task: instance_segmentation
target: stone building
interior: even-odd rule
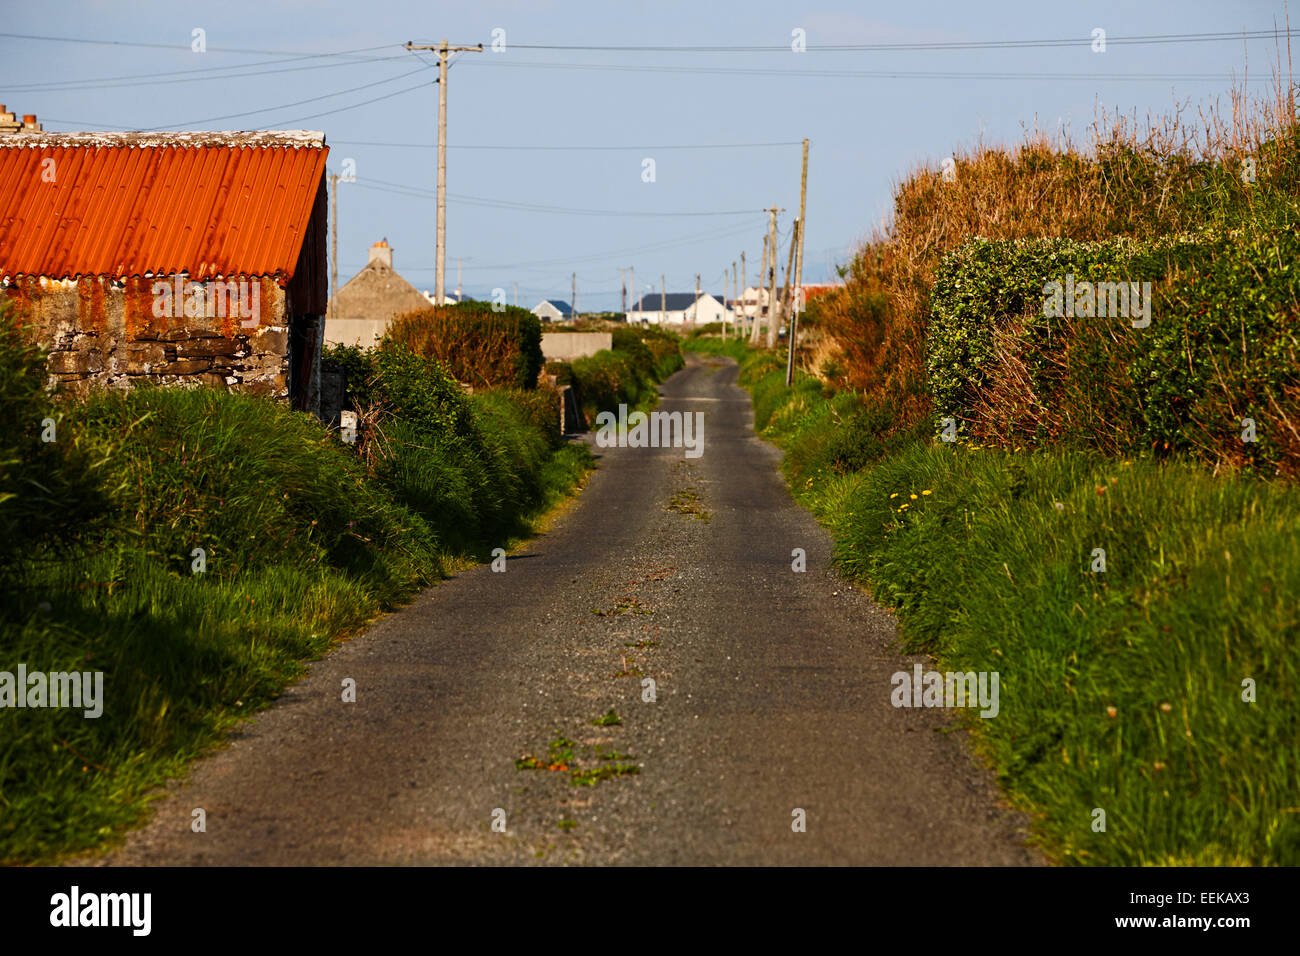
[[[358,345],[369,349],[381,337],[394,317],[408,312],[430,308],[432,304],[428,298],[394,270],[393,250],[385,240],[371,245],[367,265],[341,287],[329,303],[324,341],[329,344]]]
[[[79,392],[94,386],[128,387],[135,381],[190,382],[248,390],[291,401],[297,409],[318,411],[320,351],[328,290],[326,160],[328,149],[320,132],[46,133],[32,119],[18,130],[0,124],[0,293],[8,298],[19,322],[31,325],[48,351],[51,382]]]

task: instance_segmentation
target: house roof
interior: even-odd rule
[[[16,133],[0,137],[0,276],[37,275],[54,279],[93,275],[115,277],[186,273],[195,281],[230,275],[292,277],[323,175],[328,152],[322,132],[104,133]]]
[[[565,300],[547,299],[533,309],[540,308],[544,304],[549,304],[555,308],[563,315],[567,315],[572,314],[572,308]]]
[[[382,261],[372,260],[340,288],[327,307],[327,318],[359,318],[388,320],[403,313],[430,308],[430,299],[412,285],[392,268]]]
[[[663,308],[667,311],[685,311],[691,308],[697,299],[694,292],[687,293],[669,293],[664,297],[665,301]],[[630,311],[656,312],[661,311],[661,293],[647,293],[634,305]],[[712,294],[705,292],[700,292],[700,298]],[[720,297],[712,296],[720,301]]]

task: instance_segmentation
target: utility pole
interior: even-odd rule
[[[439,88],[437,176],[435,275],[435,304],[443,305],[445,287],[444,277],[445,257],[446,147],[447,78],[449,55],[454,52],[482,52],[483,48],[481,43],[474,46],[451,46],[446,38],[440,46],[415,45],[408,41],[405,46],[408,51],[417,50],[437,51],[439,59]]]
[[[740,254],[741,270],[741,296],[747,295],[747,272],[745,263],[746,255],[744,251]],[[744,303],[743,308],[746,319],[748,319],[748,306]]]
[[[730,273],[727,267],[724,266],[722,326],[722,337],[725,342],[727,336],[727,291],[732,284]]]
[[[462,298],[462,257],[457,257],[457,277],[456,296],[458,303]]]
[[[735,309],[740,300],[737,291],[737,287],[738,279],[736,269],[736,263],[733,259],[731,275],[733,292],[733,301],[732,328],[733,334],[737,333],[736,313]]]
[[[802,223],[796,220],[794,224],[794,230],[792,235],[783,296],[784,307],[790,318],[788,333],[788,354],[786,378],[787,388],[792,381],[795,351],[794,338],[794,326],[793,311],[790,303],[791,287],[790,283],[792,275],[796,249],[802,229]]]
[[[693,305],[691,323],[691,327],[694,328],[698,320],[698,307],[701,294],[700,279],[700,274],[696,274],[695,295],[695,300]]]
[[[662,328],[666,321],[666,277],[661,273],[661,314],[660,327]]]
[[[336,318],[336,304],[338,272],[337,238],[338,220],[337,193],[337,186],[340,176],[336,174],[329,174],[328,178],[330,183],[331,194],[330,199],[331,225],[331,281],[330,318]]]
[[[622,288],[622,310],[626,315],[627,309],[627,293],[626,270],[625,268],[620,268]]]
[[[633,266],[629,268],[631,280],[630,285],[634,301],[633,302],[633,309],[639,304],[637,300],[635,291],[636,287],[635,282],[635,268]]]
[[[776,300],[776,288],[778,244],[777,240],[776,221],[777,213],[785,210],[772,207],[768,210],[770,214],[770,249],[768,267],[768,282],[770,287],[767,332],[766,340],[768,349],[774,348],[780,319],[778,304]]]
[[[782,315],[788,314],[791,288],[790,283],[793,271],[793,266],[800,222],[796,220],[794,224],[789,247],[789,254],[785,276],[784,288],[780,299]]]
[[[752,346],[757,346],[759,333],[759,320],[762,316],[763,298],[766,288],[766,282],[769,236],[764,234],[763,243],[763,253],[762,268],[760,273],[756,299],[755,314],[751,323],[749,343]]]
[[[800,198],[800,210],[798,222],[798,247],[795,277],[796,298],[795,307],[792,313],[790,327],[790,355],[787,372],[787,387],[792,383],[793,369],[797,346],[796,341],[799,312],[804,306],[802,290],[802,267],[806,233],[805,214],[808,152],[808,140],[806,137],[803,141],[803,153]]]
[[[575,322],[577,318],[577,302],[576,279],[576,271],[572,273],[572,290],[571,313],[571,317]]]

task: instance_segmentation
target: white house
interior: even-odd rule
[[[561,300],[547,299],[540,303],[531,310],[543,322],[559,321],[573,317],[572,307],[565,301]]]
[[[704,292],[697,297],[694,292],[684,293],[646,293],[626,315],[627,322],[641,324],[685,324],[702,325],[731,319],[731,314],[724,304],[722,298]]]

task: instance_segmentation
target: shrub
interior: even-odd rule
[[[345,395],[348,403],[354,410],[359,410],[371,404],[375,372],[373,356],[373,350],[337,344],[331,344],[323,349],[323,360],[336,362],[343,371],[345,383]]]
[[[375,353],[376,392],[392,415],[409,422],[433,441],[451,441],[472,437],[474,431],[468,398],[459,383],[438,361],[427,358],[400,344],[385,342]]]
[[[1224,234],[1088,243],[1057,240],[1002,242],[971,240],[946,258],[937,275],[931,301],[929,369],[937,416],[952,415],[977,441],[1016,444],[1052,442],[1118,454],[1187,452],[1213,465],[1249,466],[1292,476],[1300,473],[1300,437],[1293,426],[1300,421],[1300,283],[1291,265],[1300,249],[1294,233],[1254,234],[1239,230]],[[1125,317],[1044,317],[1044,283],[1069,273],[1079,282],[1152,282],[1151,325],[1135,329]],[[1258,441],[1242,442],[1242,418],[1254,419]]]
[[[107,498],[100,479],[107,458],[86,448],[68,416],[70,405],[52,398],[44,389],[46,356],[29,334],[13,325],[6,305],[0,300],[0,406],[6,426],[0,440],[0,576],[15,570],[18,555],[41,545],[54,545],[65,551],[80,547],[105,519]]]
[[[632,406],[652,402],[656,395],[655,385],[682,367],[684,363],[679,340],[669,333],[647,328],[627,328],[613,331],[613,349],[599,351],[595,355],[578,359],[568,365],[568,376],[584,414],[591,421],[599,411],[614,411],[620,403]]]
[[[417,310],[394,318],[382,341],[404,345],[420,355],[437,360],[457,379],[478,387],[509,387],[528,389],[535,387],[542,363],[540,319],[528,310],[511,306],[495,311],[492,304],[468,300],[460,304]]]

